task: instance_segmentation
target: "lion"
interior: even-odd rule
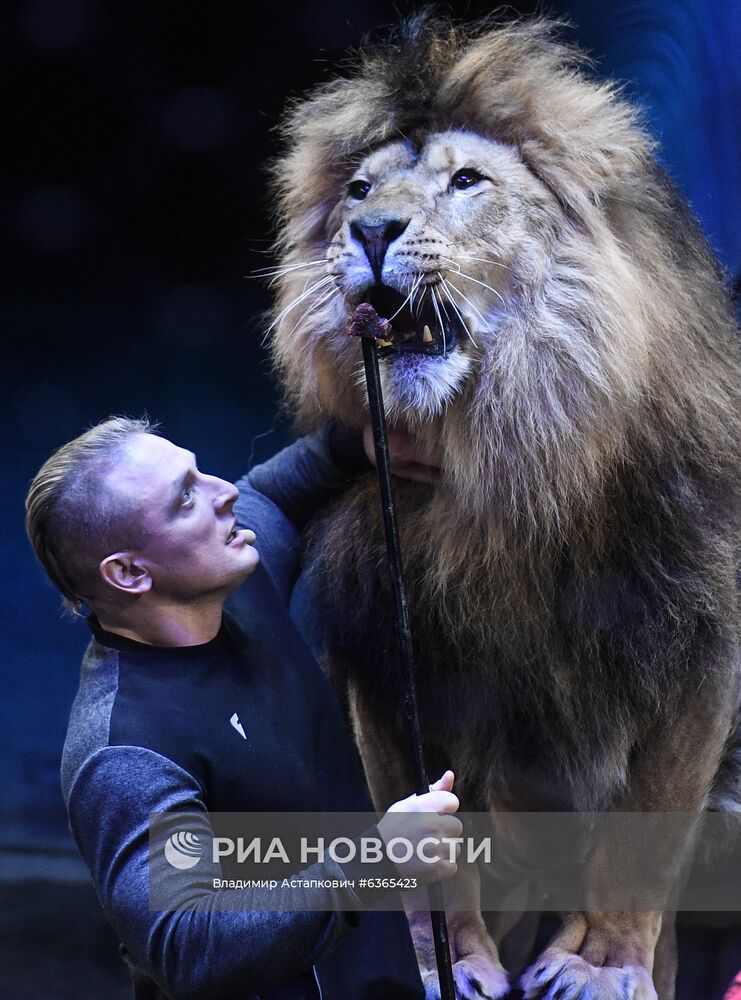
[[[507,811],[701,811],[709,807],[738,808],[740,659],[737,571],[740,542],[739,348],[733,314],[718,268],[688,209],[652,158],[652,144],[637,113],[610,83],[593,80],[580,53],[562,44],[547,20],[464,26],[422,15],[410,19],[383,45],[363,51],[353,68],[294,105],[284,125],[285,151],[275,164],[280,261],[272,353],[301,430],[331,418],[359,428],[368,420],[360,345],[346,334],[348,319],[359,302],[370,302],[392,328],[379,353],[388,419],[439,462],[438,480],[395,484],[415,647],[419,707],[429,768],[454,767],[462,808],[498,816]],[[376,479],[364,474],[311,529],[305,570],[320,589],[328,625],[327,666],[351,713],[375,805],[381,809],[412,786]],[[672,999],[676,964],[672,914],[573,912],[521,981],[526,997]],[[454,974],[459,997],[502,997],[509,979],[479,911],[477,870],[462,865],[454,881],[467,907],[448,914]],[[439,996],[427,915],[408,913],[428,998]],[[679,879],[681,843],[667,862]],[[600,880],[599,867],[588,858],[584,878]]]

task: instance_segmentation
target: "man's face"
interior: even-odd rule
[[[149,434],[135,434],[132,438],[119,464],[109,476],[108,482],[113,488],[137,499],[138,516],[144,540],[140,548],[131,553],[138,564],[147,570],[152,579],[152,592],[159,597],[176,601],[194,601],[221,593],[225,596],[237,587],[257,565],[259,557],[245,530],[235,531],[235,517],[231,511],[239,494],[236,487],[224,480],[201,473],[197,468],[194,455],[163,438]]]

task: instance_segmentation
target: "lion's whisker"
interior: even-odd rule
[[[293,273],[301,269],[324,267],[330,262],[327,261],[319,261],[315,262],[309,262],[305,264],[289,265],[283,268],[265,269],[260,272],[256,271],[245,277],[249,278],[263,280],[268,279],[268,287],[273,288],[279,279],[291,273]]]
[[[502,295],[494,288],[486,283],[467,274],[459,269],[457,274],[487,289],[495,294],[500,300],[502,304],[506,304]]]
[[[409,293],[398,309],[388,320],[390,322],[400,313],[410,300],[413,300],[413,296],[421,281],[423,276],[419,275],[415,280]]]
[[[459,294],[468,305],[472,308],[486,328],[487,330],[489,328],[489,324],[476,305],[451,281],[447,279],[442,279],[451,289]]]
[[[440,307],[445,316],[448,321],[450,321],[450,315],[447,310],[446,306],[439,294],[439,286],[435,286],[433,289],[433,297],[436,297]]]
[[[477,256],[468,254],[454,254],[449,256],[439,255],[444,259],[450,260],[467,259],[488,263],[509,270],[509,266],[490,258]]]
[[[447,357],[447,346],[444,327],[437,300],[435,293],[435,289],[434,286],[431,290],[431,298],[443,339],[443,356]]]
[[[282,320],[286,315],[303,301],[307,297],[334,280],[331,275],[327,275],[308,286],[301,293],[278,314],[266,331],[261,342],[261,346],[264,346],[271,332]]]
[[[273,278],[282,276],[291,272],[301,269],[329,264],[329,258],[319,260],[285,265],[281,265],[254,269],[246,278],[265,278],[269,277]]]
[[[440,255],[442,260],[447,261],[449,266],[457,269],[455,273],[461,273],[461,266],[451,259]]]
[[[451,295],[448,289],[448,282],[443,277],[441,286],[447,297],[451,305],[458,317],[469,339],[478,350],[478,345],[473,338],[462,314],[460,310]]]
[[[317,301],[311,303],[309,306],[301,316],[289,333],[289,337],[295,332],[309,313],[313,310],[320,308],[328,302],[335,294],[339,294],[339,288],[333,287],[323,293]]]

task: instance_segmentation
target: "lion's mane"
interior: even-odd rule
[[[404,483],[397,492],[421,679],[420,697],[430,753],[447,763],[453,747],[477,807],[510,798],[512,767],[553,770],[570,784],[577,808],[601,808],[625,782],[631,756],[657,725],[671,725],[686,694],[707,675],[723,673],[729,691],[737,690],[739,506],[739,359],[736,327],[717,267],[688,211],[651,158],[651,145],[635,113],[610,84],[594,82],[578,53],[554,40],[552,27],[541,21],[463,29],[422,16],[409,21],[385,46],[364,52],[345,78],[332,81],[292,108],[285,126],[286,153],[276,165],[282,264],[323,259],[335,224],[337,207],[356,164],[372,149],[401,135],[415,141],[433,132],[462,128],[511,144],[562,208],[558,231],[547,234],[540,271],[518,274],[474,374],[444,412],[410,428],[440,448],[444,473],[439,488]],[[373,476],[357,484],[314,529],[309,561],[323,567],[326,603],[334,606],[333,644],[378,717],[388,715],[395,685],[380,520]],[[301,427],[307,428],[332,415],[357,426],[365,403],[344,329],[348,306],[319,295],[279,317],[307,284],[299,267],[281,276],[273,355]]]

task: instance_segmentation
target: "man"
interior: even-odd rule
[[[71,608],[89,607],[93,639],[85,655],[63,755],[62,782],[71,828],[132,971],[137,998],[211,998],[412,998],[423,994],[403,913],[341,913],[342,904],[371,904],[374,894],[340,887],[327,895],[327,912],[222,912],[206,890],[186,912],[151,911],[148,898],[148,818],[152,812],[307,811],[370,811],[359,759],[331,690],[288,615],[287,600],[296,569],[300,525],[348,480],[348,475],[369,467],[359,437],[332,426],[301,440],[241,480],[238,487],[198,471],[193,454],[156,435],[150,423],[117,417],[98,425],[57,451],[36,475],[27,498],[27,530],[38,559]],[[402,800],[388,812],[435,811],[437,835],[456,837],[461,831],[450,771],[425,795]],[[404,871],[426,880],[452,875],[456,865],[445,861]],[[342,868],[330,860],[306,870],[315,878],[343,876]],[[393,831],[393,815],[385,814],[377,829],[386,840]]]

